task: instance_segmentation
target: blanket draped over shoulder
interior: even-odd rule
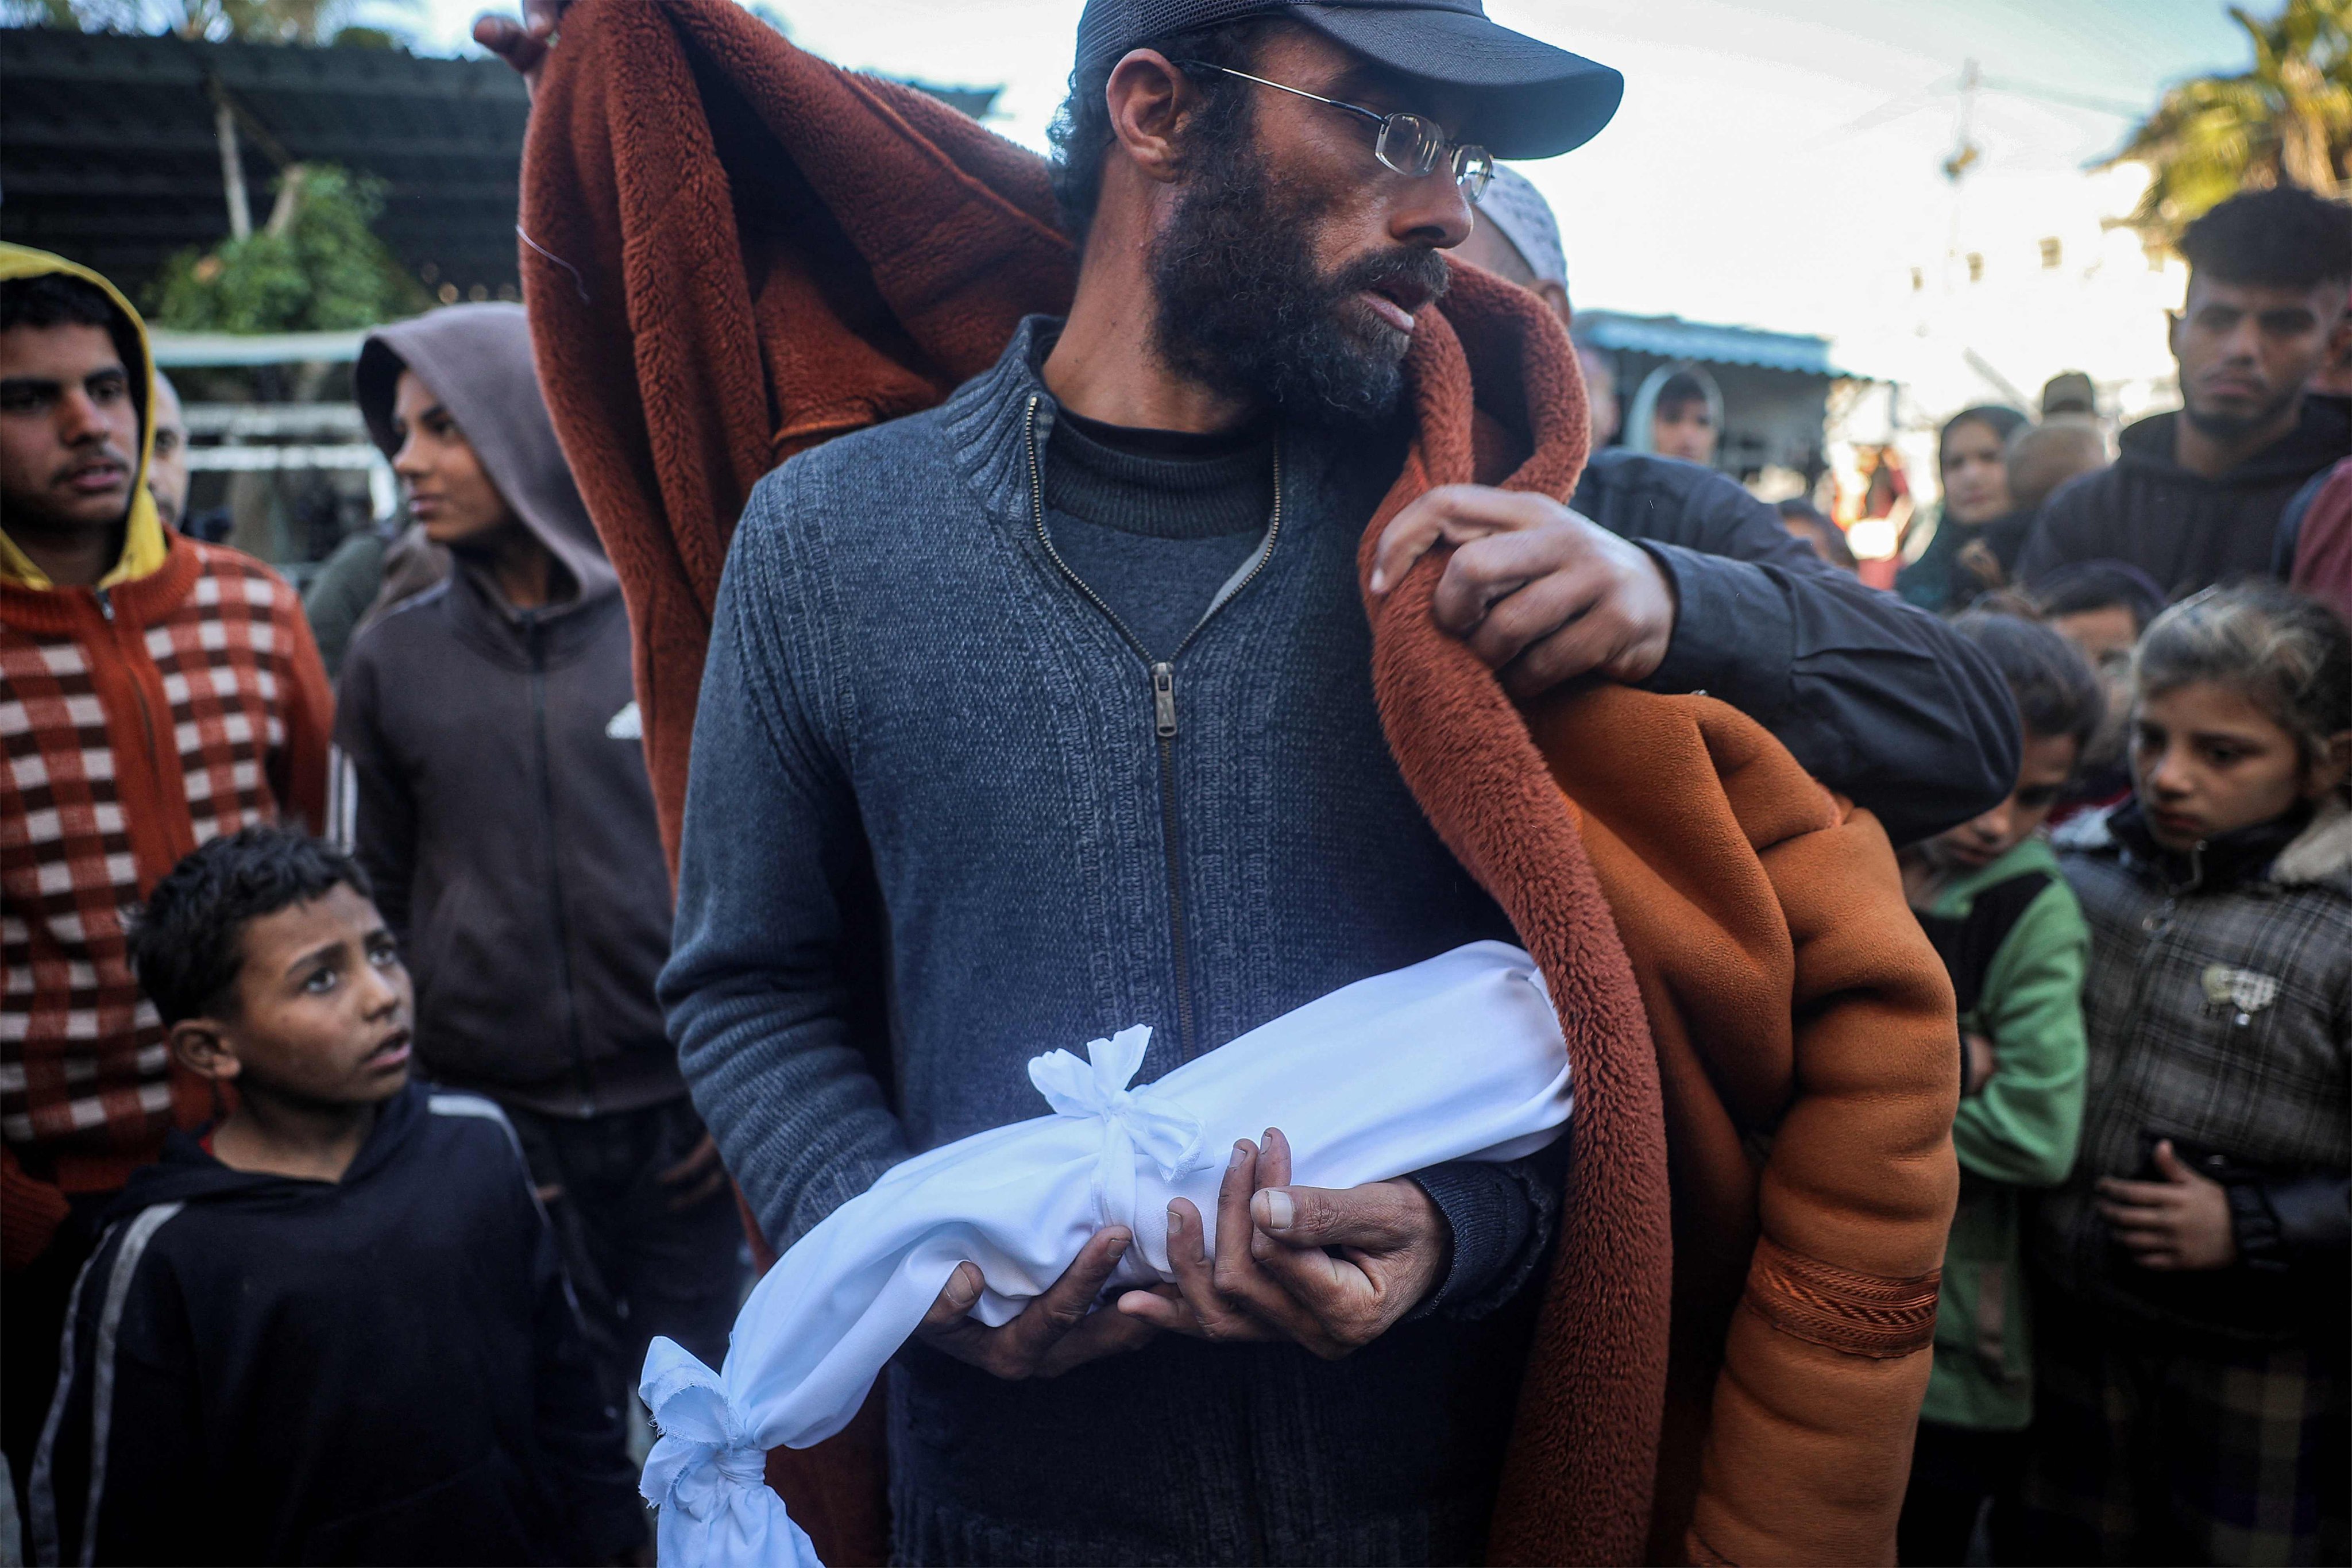
[[[1953,994],[1906,907],[1878,824],[1812,782],[1761,728],[1713,700],[1583,687],[1520,705],[1428,613],[1442,550],[1369,613],[1381,719],[1401,772],[1447,845],[1500,903],[1552,984],[1578,1085],[1572,1166],[1493,1526],[1492,1556],[1507,1563],[1893,1561],[1894,1528],[1927,1376],[1939,1260],[1958,1182],[1948,1133],[1958,1087]],[[916,90],[836,69],[723,0],[579,0],[539,90],[526,153],[520,251],[541,371],[563,444],[629,600],[646,748],[673,857],[708,629],[730,535],[754,482],[785,458],[834,436],[929,406],[993,362],[1024,314],[1066,309],[1075,272],[1042,162]],[[1581,468],[1588,433],[1582,386],[1565,333],[1531,296],[1461,268],[1443,304],[1423,313],[1406,364],[1418,427],[1396,486],[1365,528],[1361,571],[1383,523],[1429,486],[1475,479],[1567,498]],[[871,1420],[814,1450],[773,1455],[769,1474],[830,1563],[882,1562],[881,1450]]]

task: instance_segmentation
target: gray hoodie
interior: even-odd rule
[[[461,562],[452,577],[358,635],[341,674],[337,731],[347,800],[338,814],[417,978],[418,1049],[432,1077],[534,1110],[570,1117],[644,1107],[685,1092],[654,996],[654,980],[669,952],[671,893],[640,743],[627,622],[616,584],[569,473],[539,391],[524,311],[517,305],[449,307],[371,334],[355,372],[355,395],[375,441],[390,456],[397,447],[391,417],[399,372],[412,369],[450,412],[503,497],[560,563],[577,592],[542,609],[516,611],[487,573]]]

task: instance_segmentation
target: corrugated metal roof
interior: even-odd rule
[[[1685,321],[1678,317],[1643,317],[1601,310],[1578,310],[1575,316],[1576,337],[1601,348],[1654,354],[1665,358],[1757,366],[1822,376],[1846,375],[1832,363],[1830,341],[1822,337]]]

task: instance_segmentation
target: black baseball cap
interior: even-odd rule
[[[1172,35],[1257,16],[1278,15],[1299,23],[1406,77],[1460,90],[1476,104],[1471,133],[1497,158],[1535,159],[1556,155],[1582,145],[1609,123],[1622,99],[1623,78],[1612,68],[1502,26],[1486,16],[1482,0],[1324,0],[1311,5],[1275,0],[1087,0],[1077,28],[1077,70],[1115,62],[1130,49]]]

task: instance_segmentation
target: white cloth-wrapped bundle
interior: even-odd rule
[[[659,1507],[659,1557],[667,1568],[816,1568],[813,1547],[762,1479],[766,1449],[807,1447],[838,1432],[856,1413],[881,1368],[914,1331],[961,1260],[979,1264],[988,1285],[972,1312],[991,1327],[1009,1321],[1063,1273],[1093,1233],[1116,1223],[1135,1234],[1109,1290],[1170,1281],[1165,1210],[1174,1196],[1190,1197],[1213,1237],[1217,1191],[1232,1145],[1279,1126],[1291,1144],[1294,1184],[1342,1189],[1458,1160],[1499,1161],[1528,1154],[1554,1139],[1570,1113],[1569,1068],[1559,1025],[1531,958],[1517,948],[1489,941],[1344,987],[1178,1068],[1150,1086],[1129,1089],[1150,1032],[1140,1026],[1088,1045],[1089,1062],[1058,1050],[1033,1060],[1029,1075],[1056,1113],[977,1134],[904,1163],[806,1234],[761,1280],[742,1309],[719,1375],[667,1338],[653,1342],[639,1390],[663,1435],[645,1468],[644,1494]]]

